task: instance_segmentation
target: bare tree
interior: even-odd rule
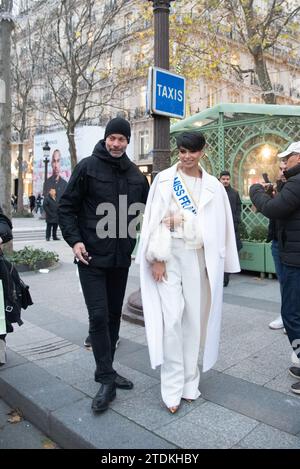
[[[34,23],[28,17],[22,20],[21,24],[17,25],[12,36],[12,45],[13,51],[11,71],[12,69],[12,98],[13,112],[12,127],[17,134],[18,140],[18,205],[17,209],[18,213],[22,213],[24,208],[23,205],[23,156],[24,142],[30,135],[31,122],[30,121],[30,115],[37,107],[33,95],[34,87],[41,54],[41,50],[43,42],[42,40],[45,23],[45,19],[37,19]]]
[[[300,6],[296,6],[296,2],[292,2],[288,0],[272,0],[266,3],[263,9],[263,3],[259,9],[253,0],[221,0],[220,4],[227,12],[227,19],[237,31],[242,42],[247,48],[253,58],[255,71],[262,91],[262,97],[267,104],[276,104],[276,98],[270,77],[267,65],[266,56],[273,47],[282,43],[286,48],[289,34],[293,34],[293,30],[297,25],[296,20],[297,16],[299,21]],[[240,69],[239,73],[246,73],[249,71]]]
[[[11,101],[10,78],[10,64],[11,34],[13,27],[13,22],[11,14],[13,4],[12,0],[1,0],[0,3],[0,202],[6,214],[10,215],[11,211],[11,156],[10,149],[11,127]]]
[[[110,66],[112,54],[115,48],[125,36],[124,28],[113,29],[113,23],[123,20],[121,13],[128,2],[124,0],[114,0],[109,7],[94,0],[87,0],[83,2],[76,0],[63,0],[55,9],[50,12],[49,33],[44,52],[44,66],[49,87],[48,91],[49,101],[44,111],[50,112],[53,116],[66,130],[71,158],[72,169],[77,164],[77,156],[75,140],[75,128],[85,117],[90,109],[97,109],[98,113],[109,103],[116,87],[116,77]],[[104,9],[99,12],[99,5]]]

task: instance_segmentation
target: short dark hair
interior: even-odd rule
[[[221,172],[219,177],[221,178],[223,176],[227,176],[231,177],[230,172],[225,170]]]
[[[206,143],[206,141],[204,135],[200,132],[191,131],[189,132],[184,132],[176,136],[176,142],[178,150],[181,147],[188,149],[186,150],[195,151],[201,151],[204,147]]]

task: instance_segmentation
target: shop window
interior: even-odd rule
[[[148,130],[144,130],[139,132],[139,157],[140,159],[144,159],[148,158],[148,154],[150,149],[150,145],[149,132]]]

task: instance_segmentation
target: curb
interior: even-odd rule
[[[160,436],[155,434],[112,409],[108,409],[105,413],[94,415],[91,410],[91,398],[84,393],[65,383],[34,363],[27,360],[20,355],[8,349],[8,364],[1,368],[0,375],[0,397],[13,408],[18,408],[24,417],[63,449],[158,449],[174,449],[178,447]]]
[[[60,417],[54,414],[67,404],[71,404],[86,400],[88,405],[90,400],[82,392],[75,390],[70,386],[64,383],[36,365],[28,361],[26,361],[21,357],[24,362],[14,366],[11,365],[1,369],[0,376],[0,396],[12,407],[20,410],[25,419],[29,421],[37,427],[62,448],[69,449],[79,449],[96,448],[96,446],[92,445],[82,436],[72,429],[67,427]],[[8,349],[9,358],[12,354],[18,355]],[[27,376],[27,380],[23,380],[25,373]],[[31,383],[31,389],[27,384]],[[61,399],[65,396],[64,400]]]

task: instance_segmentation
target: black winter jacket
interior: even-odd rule
[[[125,153],[119,158],[112,157],[105,148],[104,140],[100,140],[95,148],[92,155],[79,162],[73,172],[67,187],[59,203],[59,223],[64,239],[72,248],[76,242],[83,242],[91,258],[90,265],[104,268],[115,267],[129,267],[131,262],[131,256],[136,240],[127,235],[127,228],[130,221],[136,217],[137,213],[128,216],[128,206],[137,202],[145,204],[149,189],[149,185],[147,180]],[[107,216],[107,211],[102,214],[97,214],[97,206],[104,203],[110,203],[116,209],[113,215],[115,219],[116,235],[99,239],[96,232],[97,224],[102,218]],[[119,210],[119,195],[127,195],[127,203],[123,204]],[[121,234],[119,232],[120,214],[124,222]]]
[[[300,267],[300,163],[285,172],[287,180],[282,189],[273,199],[264,190],[263,186],[259,184],[252,185],[250,189],[250,197],[253,203],[262,214],[269,218],[278,220],[278,243],[280,256],[282,263],[291,266]]]
[[[53,199],[49,194],[48,196],[46,196],[43,203],[43,207],[45,211],[46,215],[46,222],[49,223],[54,224],[58,224],[58,203],[57,199]]]
[[[230,204],[233,218],[236,240],[237,248],[239,251],[242,247],[242,244],[240,239],[239,230],[239,225],[241,222],[241,200],[238,191],[237,191],[230,186],[226,187],[225,188]]]

